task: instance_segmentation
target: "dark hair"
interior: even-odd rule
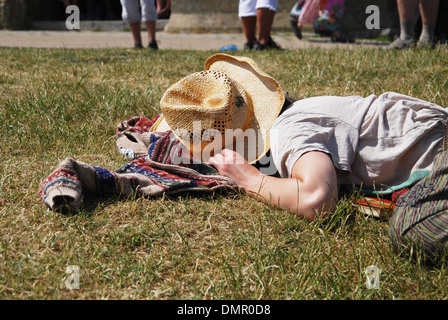
[[[285,100],[281,110],[280,113],[281,114],[285,111],[290,108],[293,103],[299,100],[291,97],[287,91],[285,94]]]

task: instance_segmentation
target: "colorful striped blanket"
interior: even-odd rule
[[[39,192],[43,202],[52,210],[79,210],[83,203],[83,197],[86,193],[99,195],[136,196],[154,197],[164,194],[179,194],[189,192],[208,192],[216,190],[223,190],[230,191],[239,189],[237,185],[232,179],[220,175],[214,167],[196,160],[192,156],[171,131],[152,133],[148,131],[159,116],[150,119],[143,117],[134,117],[117,125],[117,146],[120,152],[132,160],[117,170],[113,171],[75,160],[67,157],[43,182]]]

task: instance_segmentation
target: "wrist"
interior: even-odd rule
[[[263,174],[257,170],[256,172],[253,172],[247,175],[245,181],[241,184],[247,194],[252,192],[255,193],[259,193],[263,186],[266,182],[267,176]]]

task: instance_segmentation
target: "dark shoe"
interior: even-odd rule
[[[134,48],[136,49],[140,49],[143,48],[142,44],[136,44],[138,43],[134,44]]]
[[[258,51],[267,50],[282,50],[282,48],[273,41],[272,38],[265,44],[262,44],[257,41],[254,46],[254,49]]]
[[[295,19],[290,19],[290,24],[295,36],[299,39],[302,39],[303,37],[300,29],[298,28],[297,23],[297,18]]]
[[[243,49],[244,51],[251,50],[254,48],[254,44],[246,43],[245,43],[243,47]]]
[[[278,44],[274,42],[272,38],[271,37],[266,45],[271,49],[278,50],[283,50]]]
[[[331,42],[336,43],[354,43],[354,41],[353,39],[348,37],[344,35],[343,34],[339,35],[332,34],[331,37]]]
[[[148,48],[154,50],[158,50],[158,46],[156,41],[154,40],[153,40],[148,44]]]
[[[254,50],[259,51],[266,49],[266,46],[261,44],[257,41],[256,41],[253,47]]]

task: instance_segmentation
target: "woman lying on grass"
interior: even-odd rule
[[[311,220],[319,216],[328,215],[335,210],[339,197],[338,192],[341,186],[354,186],[376,192],[385,193],[408,188],[407,192],[399,198],[390,222],[390,236],[396,249],[414,242],[428,255],[433,257],[444,247],[448,238],[448,215],[446,209],[448,205],[448,154],[445,150],[448,112],[444,108],[429,102],[392,92],[366,97],[315,97],[297,101],[288,106],[284,104],[283,92],[277,82],[266,74],[250,59],[219,54],[206,61],[206,70],[216,70],[237,87],[228,94],[230,101],[226,101],[227,111],[219,111],[216,105],[223,101],[205,88],[198,79],[182,80],[167,91],[161,102],[164,125],[156,126],[152,130],[183,129],[191,133],[191,120],[202,121],[202,129],[215,128],[224,136],[227,128],[268,129],[270,134],[261,135],[264,145],[254,158],[248,159],[247,152],[251,145],[246,146],[242,152],[235,152],[235,143],[222,143],[223,150],[207,159],[202,152],[202,160],[216,167],[220,174],[236,181],[246,193],[260,200]],[[263,174],[253,165],[269,148],[280,177]],[[221,143],[224,139],[205,139],[203,134],[200,151],[204,151],[210,141]],[[195,100],[193,86],[199,86],[202,98]],[[185,105],[202,101],[200,105],[186,111]],[[188,141],[184,143],[191,151],[196,143]],[[179,96],[185,97],[184,103],[174,103]],[[190,125],[185,125],[185,115],[190,115]],[[241,76],[246,72],[249,76]]]
[[[373,95],[366,98],[354,96],[348,97],[317,97],[300,100],[294,103],[276,119],[271,132],[270,146],[274,162],[283,178],[267,177],[243,160],[239,154],[226,150],[210,159],[210,163],[217,167],[221,174],[233,178],[250,194],[312,220],[318,215],[327,214],[335,209],[338,197],[338,185],[352,185],[361,186],[374,192],[398,186],[409,186],[409,178],[421,177],[433,167],[434,159],[442,151],[448,112],[434,104],[395,93],[386,93],[378,97]]]
[[[445,248],[448,237],[448,153],[446,149],[446,130],[448,114],[445,109],[432,103],[392,92],[366,97],[315,97],[289,103],[277,81],[265,73],[249,58],[218,54],[206,60],[205,70],[187,76],[170,87],[161,99],[162,115],[133,135],[129,142],[126,134],[120,134],[116,145],[127,150],[129,144],[148,155],[140,157],[117,173],[69,160],[45,180],[41,189],[42,200],[51,208],[80,205],[82,190],[116,193],[123,195],[137,194],[148,195],[209,188],[205,186],[241,188],[248,194],[259,200],[312,220],[320,216],[331,215],[338,203],[340,191],[349,187],[378,194],[407,190],[397,201],[390,222],[390,236],[396,249],[415,243],[429,256],[436,256]],[[259,164],[266,164],[268,150],[281,177],[257,169]],[[141,143],[134,143],[135,137],[140,137]]]
[[[281,174],[281,178],[263,175],[234,151],[224,150],[209,160],[222,175],[232,178],[251,196],[312,220],[318,216],[331,214],[337,205],[339,187],[343,185],[353,185],[384,193],[410,188],[404,195],[398,198],[390,224],[390,236],[396,249],[414,242],[429,256],[437,255],[448,239],[448,179],[446,143],[446,129],[447,111],[441,107],[428,102],[395,93],[386,93],[378,97],[319,97],[300,100],[291,105],[289,109],[278,117],[271,132],[271,151],[274,162]]]

